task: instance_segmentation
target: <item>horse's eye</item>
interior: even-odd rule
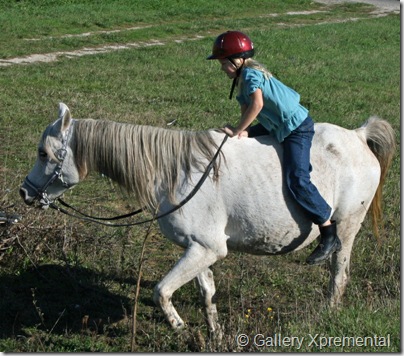
[[[40,159],[46,159],[47,157],[47,153],[43,150],[39,149],[41,150],[38,150],[38,155]]]

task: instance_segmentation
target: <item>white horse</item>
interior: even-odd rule
[[[208,326],[211,333],[220,332],[216,306],[212,301],[215,290],[213,275],[209,267],[227,255],[228,249],[259,255],[282,254],[307,247],[318,235],[318,229],[303,213],[288,192],[282,176],[282,145],[268,135],[256,138],[231,138],[225,143],[210,175],[193,198],[180,209],[158,220],[161,231],[168,239],[184,248],[184,255],[155,288],[154,299],[173,328],[182,328],[184,323],[171,302],[173,292],[196,277],[205,304]],[[160,214],[166,212],[187,197],[199,180],[225,136],[222,132],[212,131],[197,132],[174,130],[89,119],[73,120],[67,106],[60,103],[58,120],[46,128],[39,145],[37,161],[21,187],[20,193],[27,205],[38,201],[41,207],[46,207],[69,188],[75,185],[91,171],[101,172],[123,187],[141,203],[146,205],[154,212],[157,208]],[[337,221],[338,233],[343,248],[332,256],[328,298],[331,305],[338,305],[347,283],[352,245],[368,210],[372,212],[374,226],[377,226],[381,213],[381,189],[395,149],[394,131],[388,122],[371,117],[366,124],[356,130],[349,130],[330,124],[316,124],[311,156],[313,182],[332,209],[332,219]]]

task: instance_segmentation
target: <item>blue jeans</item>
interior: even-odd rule
[[[315,186],[310,179],[310,173],[312,169],[310,162],[310,153],[311,145],[314,134],[314,123],[309,115],[304,122],[296,129],[289,134],[283,141],[283,170],[287,186],[292,195],[305,212],[312,222],[319,225],[322,224],[330,218],[331,208],[320,194]],[[249,136],[253,137],[269,133],[260,123],[249,128]]]

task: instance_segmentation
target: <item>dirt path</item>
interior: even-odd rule
[[[150,41],[148,42],[138,42],[121,44],[90,48],[83,48],[76,50],[61,52],[56,52],[40,54],[32,54],[27,56],[8,59],[0,59],[0,67],[4,67],[19,64],[29,64],[41,62],[52,62],[57,61],[59,57],[71,58],[110,52],[124,49],[145,47],[163,45],[167,42],[159,41]],[[376,16],[384,16],[390,13],[400,13],[400,0],[363,0],[359,1],[351,0],[343,0],[346,2],[359,2],[368,3],[376,6],[377,10],[372,13]],[[176,42],[180,42],[192,40],[197,40],[204,37],[201,36],[182,38],[174,40]],[[341,3],[341,0],[316,0],[316,2],[333,5],[332,4]],[[76,35],[67,35],[62,37],[71,37],[78,36],[82,37],[100,33],[101,32],[90,32]],[[298,13],[292,12],[286,13],[290,15],[308,15],[319,11],[307,11]],[[101,31],[106,33],[111,32],[115,32],[140,29],[138,26],[124,30]],[[355,18],[351,19],[347,19],[346,22],[351,21],[355,21],[358,19]],[[35,41],[41,39],[25,39],[28,41]],[[277,16],[277,14],[272,14],[269,16]]]
[[[381,13],[391,13],[389,12],[399,13],[400,11],[400,1],[398,0],[342,0],[344,1],[338,0],[316,0],[316,3],[317,2],[325,4],[337,4],[343,2],[358,2],[370,4],[375,6],[378,9],[374,12]]]

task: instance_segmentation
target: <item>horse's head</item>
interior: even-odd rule
[[[38,147],[38,154],[37,159],[33,168],[24,181],[20,189],[20,195],[24,199],[25,203],[31,205],[37,200],[42,208],[47,208],[54,200],[60,196],[67,190],[79,182],[79,174],[76,166],[71,148],[71,139],[74,125],[74,121],[71,116],[69,109],[65,104],[60,103],[59,108],[58,119],[52,124],[47,127],[43,134]]]

